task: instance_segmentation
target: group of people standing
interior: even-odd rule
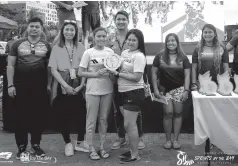
[[[94,44],[92,48],[85,50],[85,46],[78,42],[78,28],[75,20],[65,20],[59,33],[57,41],[51,50],[50,44],[40,38],[43,24],[40,18],[33,18],[29,20],[27,30],[28,36],[20,39],[13,43],[8,59],[7,72],[9,96],[16,99],[17,109],[15,138],[19,150],[17,154],[18,159],[26,150],[28,142],[26,133],[31,132],[31,150],[38,156],[45,156],[45,152],[40,147],[41,136],[44,128],[42,124],[45,114],[43,107],[49,93],[53,94],[58,97],[58,118],[61,131],[65,144],[65,156],[74,156],[74,150],[88,152],[90,159],[95,160],[102,158],[107,158],[111,155],[105,148],[107,128],[107,119],[112,106],[115,112],[118,131],[118,138],[110,148],[118,149],[127,143],[125,136],[127,134],[129,145],[129,151],[119,156],[121,163],[128,163],[140,160],[138,149],[146,148],[142,138],[142,109],[145,98],[144,85],[144,75],[146,75],[146,54],[143,33],[137,29],[128,30],[129,16],[126,11],[118,11],[114,19],[117,28],[114,40],[108,42],[106,29],[98,27],[93,30]],[[202,74],[209,70],[216,82],[216,75],[221,72],[229,70],[228,64],[229,60],[227,50],[217,38],[216,28],[212,24],[207,24],[203,27],[201,40],[193,53],[192,64],[192,80],[190,80],[191,65],[180,44],[178,36],[172,32],[166,36],[164,49],[155,56],[152,68],[152,83],[155,96],[159,98],[162,94],[168,100],[168,104],[163,105],[164,114],[163,123],[166,136],[165,149],[178,149],[182,147],[178,140],[182,121],[183,103],[187,100],[191,85],[192,90],[198,90],[197,74]],[[115,54],[121,56],[122,64],[118,70],[112,70],[104,68],[104,57]],[[74,145],[70,138],[70,122],[75,115],[78,119],[78,137]],[[93,140],[95,133],[97,118],[99,122],[100,150],[96,151]],[[170,137],[174,128],[174,139]],[[60,93],[55,92],[60,88]]]

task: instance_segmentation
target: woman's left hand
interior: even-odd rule
[[[186,91],[184,91],[182,96],[182,100],[183,102],[187,100],[188,98],[188,92]]]
[[[109,72],[113,74],[114,75],[118,74],[118,72],[116,70],[108,69],[107,68],[108,72]]]
[[[82,85],[79,86],[75,88],[76,94],[82,90],[84,86]]]

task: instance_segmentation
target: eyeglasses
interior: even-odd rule
[[[35,54],[35,45],[33,44],[30,45],[31,49],[31,54]]]
[[[64,23],[72,23],[76,24],[77,22],[74,20],[65,20]]]

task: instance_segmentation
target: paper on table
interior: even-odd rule
[[[151,101],[155,101],[168,105],[168,102],[165,96],[161,95],[160,98],[156,98],[154,95],[154,93],[152,93],[153,100]]]
[[[80,2],[76,2],[76,3],[72,5],[72,7],[77,8],[89,5],[83,1],[78,1]]]

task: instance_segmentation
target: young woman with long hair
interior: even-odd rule
[[[197,90],[198,86],[197,81],[198,74],[203,74],[207,72],[209,70],[213,81],[217,82],[217,74],[221,74],[224,71],[229,71],[229,58],[228,53],[225,47],[218,39],[218,37],[216,29],[212,24],[205,24],[202,30],[202,34],[201,39],[193,53],[192,60],[192,90]]]
[[[52,74],[56,82],[52,85],[56,85],[60,84],[62,93],[58,95],[58,99],[56,105],[59,112],[59,125],[63,138],[65,142],[65,155],[70,156],[74,155],[74,150],[73,145],[71,142],[70,135],[71,123],[72,119],[76,116],[78,117],[77,123],[78,131],[78,138],[76,142],[83,142],[84,141],[85,125],[86,114],[85,103],[81,92],[84,87],[85,82],[85,78],[81,78],[77,76],[77,73],[82,56],[85,50],[83,45],[78,42],[78,28],[75,20],[65,20],[63,25],[60,31],[59,38],[59,43],[54,46],[51,53],[49,64]],[[57,87],[53,86],[52,91],[57,91]],[[55,93],[54,97],[57,95]],[[75,145],[77,148],[77,143]]]
[[[154,92],[155,97],[160,98],[161,95],[164,95],[166,97],[168,104],[163,104],[164,117],[163,118],[163,126],[165,131],[166,137],[166,143],[164,144],[164,148],[167,149],[173,148],[176,149],[182,148],[178,140],[179,135],[182,124],[182,115],[184,102],[188,97],[190,81],[190,64],[188,59],[181,47],[178,36],[173,33],[171,33],[166,36],[165,42],[165,46],[164,50],[158,53],[155,58],[153,62],[152,71],[152,80]],[[174,130],[174,136],[173,140],[171,139],[172,127]]]
[[[138,144],[139,140],[138,129],[136,121],[139,113],[142,109],[145,97],[144,86],[144,81],[143,76],[146,65],[144,38],[143,33],[137,29],[133,29],[128,32],[126,36],[126,40],[128,45],[128,49],[122,52],[121,57],[123,61],[120,72],[110,70],[118,79],[118,90],[120,93],[121,98],[120,105],[123,106],[124,125],[129,141],[130,151],[120,155],[120,163],[130,163],[141,159],[138,152]]]

